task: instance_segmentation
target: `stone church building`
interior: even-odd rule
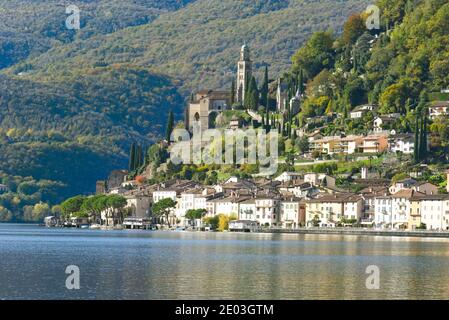
[[[185,110],[185,121],[186,129],[192,132],[193,126],[196,122],[201,125],[201,130],[205,130],[215,127],[215,122],[218,115],[222,112],[231,108],[232,97],[230,91],[208,90],[203,90],[196,93],[192,100]],[[245,96],[246,86],[249,80],[252,76],[252,63],[250,59],[250,54],[248,46],[244,45],[241,49],[240,56],[237,67],[236,95],[233,100],[243,104]]]

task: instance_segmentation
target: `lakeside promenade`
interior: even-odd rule
[[[295,234],[311,234],[334,235],[358,235],[379,236],[402,237],[418,237],[441,238],[449,238],[449,231],[440,231],[418,230],[413,231],[401,230],[374,230],[368,229],[346,228],[339,229],[337,228],[333,229],[329,228],[314,228],[292,229],[278,229],[273,228],[266,230],[261,230],[260,233],[272,233]]]

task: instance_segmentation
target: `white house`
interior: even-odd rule
[[[300,198],[304,197],[309,196],[319,191],[315,190],[310,182],[296,181],[291,181],[289,182],[285,182],[278,186],[278,189],[282,192],[286,192],[291,193],[296,197]]]
[[[173,190],[156,190],[158,191],[153,191],[153,202],[156,203],[164,199],[169,198],[175,201],[177,201],[177,191]]]
[[[445,195],[429,195],[422,198],[420,202],[421,219],[421,223],[426,225],[427,230],[447,230],[449,225],[449,196]]]
[[[362,105],[357,107],[350,112],[350,118],[353,119],[359,119],[363,117],[368,111],[370,111],[374,110],[374,106],[372,105]]]
[[[328,187],[335,187],[336,180],[332,177],[325,174],[315,173],[308,173],[304,175],[304,181],[305,183],[309,183],[313,186],[317,186],[324,185]]]
[[[385,130],[385,126],[393,123],[402,116],[398,113],[393,113],[391,114],[383,115],[375,117],[373,121],[373,128],[374,132],[381,132]]]
[[[295,172],[284,172],[273,180],[277,181],[284,182],[296,180],[300,180],[302,178],[302,174]]]
[[[393,210],[392,205],[392,200],[391,196],[376,196],[374,203],[374,222],[376,227],[381,228],[392,228],[392,220],[393,222],[392,214]]]
[[[449,113],[449,101],[433,101],[429,107],[429,116],[431,119],[435,119],[436,117],[448,115]]]
[[[258,221],[258,219],[256,213],[257,210],[256,207],[255,199],[249,199],[240,203],[239,210],[239,220]]]
[[[256,213],[256,217],[257,221],[259,221],[262,226],[277,226],[279,221],[279,204],[280,200],[278,199],[278,195],[268,193],[264,194],[260,194],[255,197]]]
[[[313,226],[314,219],[318,218],[320,227],[334,227],[344,219],[349,220],[361,220],[363,212],[363,200],[361,196],[349,193],[342,193],[338,194],[325,194],[317,198],[305,201],[306,217],[306,226]]]
[[[214,203],[215,208],[214,209],[214,215],[217,215],[222,214],[227,216],[230,217],[232,216],[239,217],[239,209],[240,205],[243,201],[248,200],[248,197],[231,196],[227,196],[229,197],[219,199],[215,199],[207,202],[211,202]]]
[[[396,182],[391,186],[390,185],[389,192],[392,194],[394,194],[401,190],[406,189],[411,189],[411,187],[417,184],[417,181],[413,179],[409,178],[408,179],[404,179]]]
[[[390,136],[389,139],[389,147],[390,151],[394,153],[399,152],[406,154],[413,154],[414,152],[414,144],[415,144],[414,140],[414,135],[412,134],[397,134],[399,135]]]
[[[289,229],[295,229],[300,227],[304,222],[305,217],[301,213],[301,209],[300,200],[302,199],[296,198],[291,198],[289,199],[285,199],[280,202],[280,223],[282,228]]]

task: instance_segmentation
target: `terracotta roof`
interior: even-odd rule
[[[393,198],[408,198],[425,196],[425,194],[414,190],[408,189],[403,189],[399,191],[390,196]]]
[[[358,195],[350,193],[338,193],[334,194],[326,194],[310,200],[305,201],[311,203],[322,203],[326,202],[337,203],[350,202],[354,202],[358,201],[362,199],[362,197]]]

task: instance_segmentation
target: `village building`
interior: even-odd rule
[[[282,182],[286,182],[291,181],[301,180],[303,176],[303,174],[296,172],[284,172],[277,177],[274,180]]]
[[[416,197],[421,197],[426,195],[419,192],[413,190],[403,189],[391,195],[391,199],[392,201],[391,206],[392,214],[391,212],[392,225],[392,229],[408,229],[409,227],[408,225],[410,218],[411,207],[412,199]]]
[[[106,185],[106,181],[104,180],[99,180],[97,181],[96,182],[96,192],[94,192],[98,195],[101,194],[105,194],[107,191]]]
[[[404,154],[413,154],[414,152],[415,142],[415,138],[413,134],[409,133],[405,134],[390,135],[389,139],[389,148],[390,152],[397,153],[395,152],[400,152]]]
[[[112,170],[107,180],[106,185],[106,186],[108,190],[119,187],[121,186],[123,182],[125,182],[127,177],[129,173],[127,170]]]
[[[280,196],[277,194],[268,192],[262,193],[256,195],[255,199],[256,211],[256,219],[260,224],[262,226],[273,227],[277,227],[279,222],[279,210]]]
[[[421,202],[422,196],[419,194],[410,198],[410,212],[409,219],[407,227],[408,230],[415,230],[421,227]]]
[[[284,198],[280,203],[280,226],[285,229],[296,229],[300,227],[305,226],[305,206],[304,202],[301,202],[301,198],[298,198],[293,196],[288,197],[284,197]]]
[[[363,208],[363,200],[361,196],[348,193],[327,194],[316,197],[318,198],[307,200],[305,201],[306,215],[306,226],[314,226],[315,220],[319,225],[321,227],[335,227],[344,220],[349,221],[349,220],[358,221],[362,218]]]
[[[360,105],[362,106],[358,106],[350,112],[350,118],[353,119],[360,119],[370,111],[372,111],[376,108],[375,107],[374,105]]]
[[[389,194],[388,187],[382,186],[375,187],[369,187],[362,189],[359,193],[363,200],[363,215],[362,224],[367,225],[372,225],[375,221],[375,203],[377,197],[385,196]]]
[[[231,91],[215,90],[202,90],[193,95],[189,104],[185,109],[185,129],[192,132],[195,126],[200,126],[202,131],[217,127],[217,118],[222,115],[223,111],[232,109],[232,101],[242,104],[244,103],[246,88],[252,76],[252,63],[250,57],[249,47],[245,45],[241,47],[240,58],[237,64],[237,78],[235,92],[235,97],[232,97]],[[231,129],[238,129],[241,125],[240,119],[232,119],[230,126]]]
[[[257,218],[256,211],[257,211],[255,199],[254,198],[250,198],[240,203],[239,212],[239,220],[255,221],[259,220]]]
[[[438,117],[443,116],[445,116],[449,114],[449,101],[433,101],[429,107],[429,117],[433,120]]]
[[[294,181],[290,181],[284,182],[278,186],[277,187],[280,192],[284,192],[285,193],[287,192],[292,194],[296,197],[301,198],[305,197],[309,197],[316,193],[317,191],[312,185],[310,182],[305,182],[302,180],[292,180]]]
[[[385,152],[388,148],[388,140],[386,135],[368,135],[370,136],[363,137],[362,142],[363,140],[361,147],[361,152],[366,154],[379,153]]]
[[[238,219],[240,210],[239,209],[241,203],[251,198],[247,196],[239,196],[234,194],[223,198],[221,198],[205,201],[214,205],[211,211],[215,215],[219,215],[221,214],[230,217],[234,217]],[[208,215],[209,217],[209,210]]]
[[[331,187],[331,188],[335,187],[336,183],[336,182],[335,178],[325,174],[317,173],[306,173],[304,176],[304,181],[305,183],[309,183],[314,187]]]
[[[216,127],[216,120],[219,114],[226,110],[230,109],[231,97],[231,93],[227,91],[207,90],[202,90],[196,94],[185,111],[185,121],[186,129],[192,132],[195,125],[199,125],[202,131]]]
[[[189,189],[181,193],[178,209],[176,211],[176,217],[180,220],[182,225],[186,224],[185,216],[188,211],[191,210],[205,209],[207,212],[207,201],[219,198],[224,194],[220,193],[217,193],[215,189],[207,187],[206,188],[200,187],[194,187],[196,188]]]
[[[421,198],[420,205],[421,212],[420,219],[420,224],[424,224],[427,230],[448,230],[449,224],[449,195],[428,195]]]
[[[427,195],[437,195],[439,192],[439,187],[431,183],[424,181],[423,182],[419,182],[412,186],[411,189],[421,193],[423,193]]]
[[[406,189],[410,189],[419,182],[416,181],[416,180],[409,178],[405,179],[403,179],[396,182],[392,184],[388,191],[392,194],[393,194],[401,190]]]
[[[392,224],[393,220],[392,215],[392,197],[389,195],[382,196],[376,196],[375,200],[374,215],[374,224],[376,228],[392,228]]]
[[[392,113],[394,114],[381,115],[374,118],[373,123],[373,129],[375,133],[382,132],[384,131],[397,121],[400,117],[401,115],[398,113]]]
[[[149,218],[150,216],[152,201],[152,197],[149,195],[141,192],[139,193],[131,193],[125,196],[127,203],[126,208],[130,209],[130,217],[137,218]]]

